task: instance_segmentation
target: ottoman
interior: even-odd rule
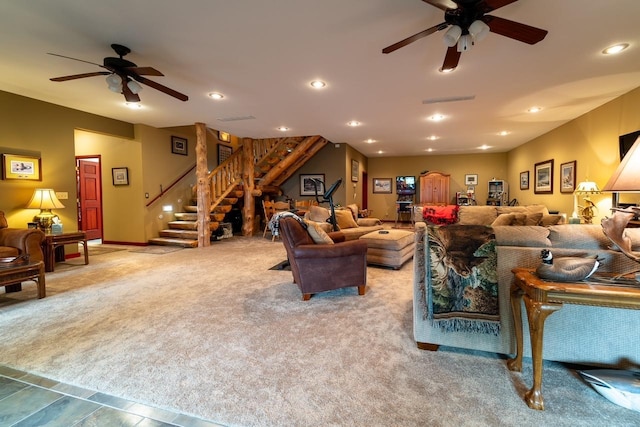
[[[414,247],[414,231],[390,229],[392,230],[381,230],[371,232],[360,237],[360,239],[365,240],[368,246],[367,255],[367,264],[379,265],[399,269],[405,262],[413,257]]]

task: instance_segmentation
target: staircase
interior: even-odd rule
[[[253,167],[254,187],[260,194],[280,194],[279,186],[291,176],[329,141],[320,136],[294,137],[253,140]],[[214,237],[226,215],[235,206],[242,205],[244,190],[241,177],[248,175],[243,170],[243,150],[239,149],[208,175],[210,191],[210,231]],[[196,188],[194,185],[191,203],[183,207],[184,212],[174,213],[175,220],[168,223],[169,229],[162,230],[159,237],[150,239],[148,244],[188,247],[198,247],[197,202]]]

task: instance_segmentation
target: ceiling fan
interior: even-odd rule
[[[165,76],[161,72],[151,67],[139,67],[134,63],[122,58],[132,51],[128,48],[118,44],[111,44],[111,46],[119,57],[106,57],[103,61],[103,65],[87,61],[53,53],[47,53],[51,55],[96,65],[109,71],[99,71],[53,78],[49,80],[59,82],[102,75],[108,76],[106,80],[110,90],[123,94],[127,102],[139,102],[140,98],[138,94],[142,88],[137,82],[144,84],[171,96],[183,101],[188,101],[188,96],[148,79],[142,76]]]
[[[475,42],[481,40],[487,33],[491,32],[529,44],[533,45],[544,39],[548,32],[544,30],[520,23],[486,14],[519,0],[423,0],[423,1],[444,11],[445,15],[445,22],[434,26],[389,46],[383,49],[381,53],[388,54],[433,33],[449,28],[444,37],[445,43],[448,47],[441,71],[451,71],[457,67],[462,52],[470,49]]]

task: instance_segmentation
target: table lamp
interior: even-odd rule
[[[34,216],[34,222],[37,222],[42,230],[46,232],[50,232],[52,227],[53,219],[56,215],[51,212],[51,209],[58,209],[66,207],[57,199],[54,189],[42,189],[39,188],[35,189],[31,199],[25,208],[30,209],[40,209],[40,213]]]
[[[603,189],[603,191],[620,193],[618,192],[640,192],[640,136],[633,145],[631,149],[627,152],[622,161]]]
[[[583,219],[586,224],[591,224],[594,214],[597,209],[591,200],[589,196],[592,194],[599,194],[600,190],[595,182],[588,181],[584,181],[579,183],[574,193],[574,214],[575,216],[577,209],[575,208],[580,207],[580,215]],[[577,198],[578,194],[584,196],[584,200],[585,202],[584,206],[577,206]]]

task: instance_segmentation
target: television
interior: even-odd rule
[[[631,148],[640,135],[640,130],[634,132],[619,136],[619,140],[620,160],[622,160],[626,154]]]
[[[416,176],[396,176],[396,191],[397,195],[414,195],[416,191]]]

